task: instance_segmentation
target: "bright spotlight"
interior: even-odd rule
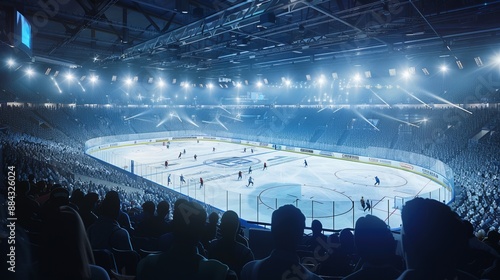
[[[404,71],[402,74],[403,78],[407,79],[410,78],[410,74],[409,71]]]
[[[237,84],[236,82],[236,87],[239,88],[241,87],[241,83],[239,81]]]
[[[442,65],[440,68],[441,71],[443,72],[447,72],[448,69],[446,65]]]
[[[93,83],[97,82],[98,78],[96,77],[98,76],[92,75],[90,78],[91,83]]]
[[[207,88],[212,89],[213,88],[213,84],[212,83],[208,83],[207,86]]]
[[[291,81],[287,79],[285,82],[286,87],[287,86],[290,86],[291,85]]]
[[[318,82],[320,85],[324,83],[325,82],[325,78],[324,75],[321,75],[318,80]]]
[[[258,88],[262,87],[263,83],[262,85],[262,82],[258,81],[260,82],[257,82],[257,87],[260,87]]]
[[[130,86],[132,83],[133,82],[131,78],[127,78],[125,81],[125,84],[128,86]]]
[[[8,67],[13,67],[15,65],[15,61],[12,59],[8,59],[7,62]]]
[[[361,76],[359,74],[355,74],[353,78],[353,79],[355,82],[359,82],[361,80]]]
[[[65,76],[67,80],[72,80],[74,78],[72,74],[71,73],[67,73]]]
[[[29,67],[26,71],[26,73],[30,78],[33,74],[34,76],[34,71],[30,68]]]
[[[500,64],[500,55],[498,55],[494,57],[494,63],[496,64]],[[480,62],[480,57],[479,60]],[[481,63],[482,65],[482,60]],[[476,60],[477,62],[477,59]]]
[[[184,81],[183,87],[185,88],[189,88],[189,83],[185,82]]]
[[[165,85],[164,81],[160,79],[158,83],[158,86],[161,88],[163,88]]]

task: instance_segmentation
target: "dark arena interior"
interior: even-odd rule
[[[0,231],[1,279],[177,279],[500,279],[499,168],[500,164],[500,1],[458,0],[204,0],[0,0],[0,193],[2,203]]]

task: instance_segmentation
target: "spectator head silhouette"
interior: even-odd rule
[[[169,214],[170,209],[170,205],[165,201],[160,201],[157,206],[157,213],[160,218],[164,218],[168,216]]]
[[[273,212],[272,216],[271,225],[271,231],[276,249],[289,250],[295,250],[297,246],[302,240],[305,227],[305,217],[299,209],[292,205],[284,205],[279,208]]]
[[[403,247],[408,269],[417,269],[439,273],[456,269],[466,250],[467,246],[467,238],[463,223],[455,213],[446,205],[436,200],[419,198],[416,198],[407,202],[402,210],[402,237]]]
[[[144,212],[145,215],[146,213],[146,216],[150,217],[154,216],[155,209],[155,205],[154,202],[151,201],[147,201],[143,203],[142,208]]]
[[[391,257],[395,255],[396,243],[394,238],[390,230],[383,220],[373,215],[366,215],[365,217],[361,217],[356,222],[354,236],[356,249],[360,257],[365,261],[374,264],[382,264],[387,262]]]
[[[55,211],[61,206],[68,205],[69,203],[69,194],[68,190],[64,188],[60,185],[59,184],[55,184],[52,189],[50,193],[49,198],[43,205],[44,209],[43,211],[46,212],[42,215],[48,214],[48,212]]]
[[[40,265],[40,272],[44,279],[90,279],[91,275],[89,264],[94,264],[94,260],[91,247],[87,237],[83,223],[77,212],[69,206],[61,206],[44,219],[43,223],[41,247],[42,255],[39,259]]]
[[[342,229],[339,234],[339,240],[341,248],[341,250],[345,253],[349,254],[354,253],[355,249],[354,236],[351,230],[349,229]]]
[[[215,225],[217,224],[219,220],[219,215],[215,212],[211,212],[208,218],[209,225],[210,224],[215,224]]]
[[[500,240],[500,233],[497,231],[493,229],[494,230],[489,230],[486,237],[488,241],[494,244],[498,244]]]
[[[176,201],[176,208],[174,213],[173,222],[173,231],[175,242],[178,242],[179,244],[192,245],[196,245],[199,241],[203,232],[205,225],[207,216],[206,212],[198,203],[194,202],[190,202],[183,200],[178,203]]]
[[[109,191],[106,195],[100,206],[100,211],[101,215],[111,218],[116,220],[118,217],[120,209],[120,202],[118,194],[114,191]]]
[[[222,216],[220,226],[220,231],[223,238],[226,238],[235,239],[237,233],[239,228],[240,222],[237,213],[231,210],[227,210]]]
[[[99,201],[99,196],[96,194],[98,193],[90,192],[86,194],[83,200],[82,206],[82,210],[87,211],[94,211],[98,201]]]
[[[311,224],[311,228],[313,236],[315,236],[320,235],[323,229],[322,224],[319,220],[313,220]]]
[[[64,188],[59,184],[55,184],[52,188],[49,199],[53,205],[63,206],[64,205],[68,205],[69,203],[69,194],[68,190]]]
[[[81,205],[85,195],[82,190],[78,189],[76,189],[71,193],[70,202],[78,206],[79,208]]]

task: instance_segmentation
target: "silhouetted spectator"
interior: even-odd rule
[[[86,194],[81,205],[79,213],[81,217],[85,227],[87,230],[98,218],[98,217],[95,213],[96,206],[99,199],[98,195],[95,193],[90,193]]]
[[[16,216],[20,225],[21,225],[27,230],[31,230],[38,231],[40,226],[40,221],[38,218],[40,207],[38,203],[28,195],[30,189],[30,185],[28,181],[17,182],[17,195],[15,199],[16,207]]]
[[[487,234],[487,237],[482,241],[491,247],[498,253],[500,254],[500,234],[498,231],[494,230],[489,230]]]
[[[321,242],[326,243],[327,240],[327,236],[322,233],[323,229],[322,223],[318,220],[312,220],[311,225],[312,235],[310,236],[305,237],[304,240],[303,244],[307,249],[308,251],[312,252],[317,248],[321,248],[321,252],[322,251],[326,250],[320,244]]]
[[[162,201],[158,204],[157,211],[158,215],[154,215],[154,203],[148,200],[143,206],[143,220],[136,225],[135,232],[135,236],[144,237],[150,237],[157,238],[166,233],[171,231],[171,228],[166,219],[164,218],[168,216],[169,209],[169,205],[166,201]]]
[[[468,241],[468,250],[466,254],[465,264],[461,265],[460,268],[461,269],[479,278],[480,278],[484,270],[488,268],[494,264],[495,260],[500,258],[500,255],[491,247],[485,243],[479,240],[474,234],[473,225],[465,219],[463,222],[465,231],[467,235]]]
[[[119,207],[119,211],[118,216],[116,219],[120,226],[121,227],[127,230],[129,233],[133,232],[134,228],[132,227],[129,215],[126,213]],[[115,199],[117,199],[119,203],[120,206],[121,206],[121,200],[119,195],[118,192],[114,191],[110,191],[106,193],[106,197],[111,196]]]
[[[107,273],[103,268],[94,265],[94,260],[91,247],[88,240],[83,224],[77,212],[69,206],[62,206],[52,211],[50,216],[47,216],[43,221],[42,240],[40,248],[40,256],[38,265],[39,279],[59,279],[64,280],[71,279],[80,280],[89,279],[93,280],[110,279]]]
[[[143,212],[141,216],[140,220],[135,226],[134,236],[145,237],[150,237],[154,236],[157,237],[160,235],[157,231],[155,221],[155,214],[154,216],[156,206],[155,206],[154,202],[150,201],[146,201],[142,206]]]
[[[326,258],[321,264],[319,268],[319,275],[335,276],[337,277],[342,276],[346,276],[352,273],[354,265],[358,262],[359,257],[355,253],[354,237],[350,229],[344,229],[338,234],[333,234],[328,237],[328,248]]]
[[[137,280],[172,279],[205,279],[209,280],[214,279],[226,279],[229,270],[227,266],[216,260],[208,260],[198,253],[197,248],[197,244],[201,237],[202,231],[205,225],[206,217],[206,212],[198,203],[184,201],[178,204],[173,219],[173,235],[174,241],[169,249],[162,253],[149,255],[140,261],[137,267]]]
[[[157,206],[157,215],[155,219],[157,222],[159,231],[159,235],[161,235],[171,231],[172,230],[169,224],[169,218],[170,206],[168,202],[164,201],[160,201]]]
[[[202,237],[201,241],[204,247],[206,248],[211,240],[215,239],[217,236],[218,232],[218,228],[219,216],[216,212],[212,212],[208,217],[208,223],[206,223]]]
[[[112,195],[110,196],[106,196],[100,207],[100,215],[96,221],[88,229],[88,236],[93,249],[111,249],[113,248],[123,250],[133,250],[128,231],[118,225],[117,219],[120,208],[120,202],[117,196]]]
[[[419,198],[415,198],[407,202],[402,210],[402,237],[403,247],[407,268],[397,280],[420,279],[478,279],[469,274],[458,269],[460,262],[464,259],[464,255],[467,250],[467,236],[462,222],[448,206],[436,200]]]
[[[362,264],[361,268],[343,279],[348,280],[361,280],[365,279],[390,280],[395,279],[403,272],[395,267],[401,267],[401,259],[397,257],[395,253],[396,249],[396,242],[386,223],[376,216],[368,215],[360,218],[356,221],[354,236],[356,249],[361,260]]]
[[[300,263],[300,260],[296,253],[296,249],[302,240],[305,226],[305,217],[299,209],[292,205],[283,205],[272,213],[271,230],[275,248],[268,257],[261,260],[252,261],[246,264],[242,270],[240,280],[246,280],[259,279],[263,280],[270,279],[287,279],[320,280],[321,278],[310,271]]]
[[[254,256],[251,250],[243,244],[238,242],[236,239],[240,224],[238,215],[234,211],[228,210],[222,216],[220,226],[220,230],[221,238],[212,240],[207,247],[208,254],[208,258],[212,259],[216,259],[229,266],[229,268],[235,272],[239,276],[242,268],[247,263],[254,260]]]
[[[75,210],[79,211],[82,205],[85,194],[80,189],[76,189],[72,191],[69,202],[77,206]]]
[[[59,184],[55,184],[52,188],[48,198],[41,208],[41,214],[42,220],[54,210],[58,210],[60,206],[67,206],[70,204],[69,199],[69,194],[68,190],[64,188],[60,185]]]

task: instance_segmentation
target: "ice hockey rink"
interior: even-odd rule
[[[306,217],[306,226],[314,219],[320,220],[325,228],[333,229],[352,228],[357,218],[369,213],[378,216],[392,228],[397,228],[401,225],[400,209],[401,202],[417,196],[425,197],[432,192],[434,199],[445,200],[439,193],[443,186],[427,177],[401,169],[346,160],[256,146],[214,141],[205,141],[187,140],[122,146],[100,150],[92,153],[93,156],[127,170],[142,177],[221,210],[234,210],[242,219],[270,223],[272,213],[276,208],[286,204],[292,204],[300,208]],[[364,211],[360,203],[361,196],[372,203],[372,209]],[[380,179],[380,185],[375,185],[375,175]],[[238,178],[238,171],[242,171],[242,179]],[[204,185],[200,187],[200,178],[203,178]],[[181,175],[185,178],[185,183],[180,182]],[[248,184],[250,175],[254,184]],[[265,162],[268,169],[263,169]],[[168,185],[169,174],[171,181]]]

